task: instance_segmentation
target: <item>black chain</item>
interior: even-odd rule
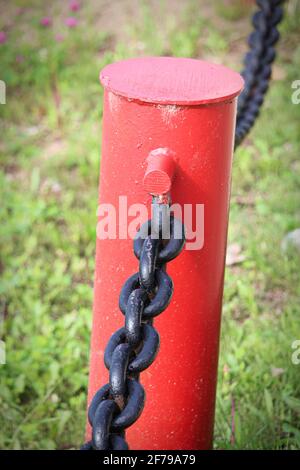
[[[238,108],[235,141],[236,148],[241,143],[250,130],[259,114],[260,108],[264,100],[264,96],[268,89],[271,76],[272,64],[276,55],[275,46],[280,36],[277,27],[283,16],[283,10],[281,6],[284,0],[256,0],[259,10],[253,15],[252,22],[254,30],[248,38],[248,42],[250,50],[245,56],[244,63],[245,66],[242,75],[245,81],[245,87],[238,100]]]
[[[166,263],[177,257],[184,247],[185,239],[183,224],[170,213],[169,203],[153,197],[152,208],[152,219],[142,225],[134,240],[134,252],[139,261],[139,272],[131,276],[125,283],[121,291],[119,302],[119,308],[125,316],[125,325],[113,334],[106,347],[104,357],[105,366],[109,371],[109,382],[97,391],[91,402],[88,412],[88,419],[92,429],[92,440],[83,445],[82,450],[125,450],[129,448],[125,438],[125,429],[133,424],[139,417],[144,407],[145,393],[139,379],[140,373],[151,365],[157,354],[159,347],[159,336],[153,325],[153,318],[166,309],[170,302],[173,292],[173,283],[166,271]]]

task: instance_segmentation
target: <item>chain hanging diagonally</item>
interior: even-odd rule
[[[170,213],[170,194],[153,195],[152,204],[152,218],[141,226],[134,240],[134,253],[139,261],[139,272],[132,275],[125,283],[121,291],[119,299],[119,307],[125,318],[125,326],[121,328],[112,335],[105,350],[104,359],[105,365],[109,372],[109,383],[100,388],[93,397],[88,410],[88,418],[92,431],[92,439],[82,446],[81,450],[128,450],[128,445],[125,439],[125,429],[132,425],[139,417],[144,407],[145,393],[139,379],[140,373],[150,366],[158,353],[159,345],[159,336],[153,325],[153,319],[165,310],[170,303],[173,292],[173,283],[166,271],[167,263],[177,257],[184,247],[185,242],[184,225]],[[170,161],[170,155],[161,155],[163,159]],[[151,171],[148,179],[151,186]],[[159,154],[154,156],[155,159],[160,158]]]
[[[256,4],[260,9],[253,14],[252,22],[254,29],[248,38],[249,50],[244,59],[244,68],[241,74],[245,81],[245,87],[238,100],[238,107],[235,140],[235,148],[241,143],[252,127],[258,115],[270,82],[272,69],[272,64],[276,56],[275,46],[280,36],[277,27],[283,17],[283,10],[281,6],[285,0],[256,0]]]

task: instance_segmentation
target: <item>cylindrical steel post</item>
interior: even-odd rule
[[[154,363],[140,377],[146,392],[146,402],[144,410],[138,421],[127,430],[126,435],[131,449],[209,449],[212,443],[224,269],[229,205],[231,169],[235,126],[237,96],[244,85],[240,75],[224,67],[197,60],[170,58],[142,58],[123,61],[105,67],[100,76],[104,89],[103,140],[99,200],[103,204],[111,204],[119,217],[120,196],[127,196],[127,202],[122,198],[123,211],[137,203],[150,205],[151,197],[145,190],[143,184],[149,154],[156,149],[169,149],[176,164],[176,171],[172,186],[172,202],[181,205],[191,204],[194,224],[188,232],[197,230],[196,241],[189,240],[183,253],[168,265],[167,269],[174,282],[174,295],[170,305],[154,322],[161,339],[160,351]],[[104,349],[112,333],[123,325],[125,319],[118,309],[118,299],[121,288],[126,279],[138,270],[138,262],[133,253],[132,240],[125,235],[133,213],[129,213],[128,220],[117,221],[116,239],[97,239],[93,322],[90,367],[89,402],[99,387],[108,381],[108,374],[103,362]],[[204,204],[204,220],[197,221],[197,204]],[[168,166],[162,169],[166,175],[173,173]]]

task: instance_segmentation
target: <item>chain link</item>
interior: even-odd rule
[[[238,100],[238,108],[235,139],[235,147],[238,146],[249,132],[259,114],[264,98],[269,86],[269,82],[271,78],[272,64],[276,56],[275,46],[280,36],[277,27],[283,16],[283,10],[281,5],[285,0],[255,0],[259,10],[253,15],[252,22],[254,30],[249,36],[248,43],[250,48],[244,59],[244,69],[241,73],[245,81],[245,87]]]
[[[104,360],[105,365],[109,372],[109,383],[101,387],[93,397],[88,410],[88,419],[92,429],[92,439],[82,446],[81,450],[125,450],[129,448],[125,438],[125,429],[132,425],[139,417],[144,407],[145,393],[139,379],[140,373],[150,366],[155,359],[159,348],[159,336],[153,325],[153,318],[165,310],[170,303],[173,292],[173,283],[166,271],[166,263],[177,257],[184,247],[185,239],[183,223],[170,214],[169,202],[165,198],[162,202],[157,198],[153,198],[152,209],[153,218],[142,225],[134,240],[134,253],[139,261],[139,272],[132,275],[125,283],[121,291],[119,299],[119,307],[125,318],[125,326],[116,331],[111,337],[105,349]]]

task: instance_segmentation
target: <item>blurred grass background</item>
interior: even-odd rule
[[[1,335],[6,344],[6,364],[0,366],[0,449],[66,449],[79,447],[84,437],[95,242],[96,211],[101,139],[102,91],[98,81],[99,70],[107,63],[123,58],[148,54],[196,57],[225,64],[239,71],[250,27],[249,16],[253,9],[253,2],[232,0],[210,2],[206,0],[124,1],[47,2],[15,0],[11,2],[0,1],[0,30],[3,34],[0,46],[0,78],[7,84],[7,103],[0,106],[1,154],[0,188],[1,286]],[[235,155],[230,223],[229,246],[240,255],[226,270],[218,393],[214,447],[240,449],[300,449],[300,367],[292,364],[292,341],[300,339],[299,276],[299,253],[284,254],[279,246],[286,233],[300,226],[299,190],[300,186],[300,105],[291,104],[292,82],[300,78],[300,8],[298,0],[289,0],[286,6],[286,16],[281,28],[282,36],[272,82],[262,113],[253,131]]]

